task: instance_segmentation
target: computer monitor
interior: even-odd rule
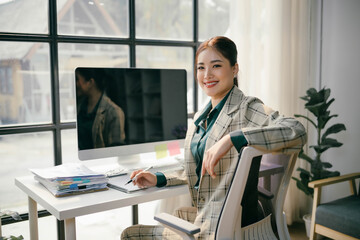
[[[154,152],[156,145],[178,141],[181,148],[184,140],[187,128],[187,102],[186,71],[181,69],[150,69],[128,68],[92,68],[80,67],[75,70],[76,90],[77,130],[78,156],[80,160],[85,160],[112,157],[126,156],[143,153]]]

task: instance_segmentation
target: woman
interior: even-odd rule
[[[105,82],[103,79],[105,74],[101,69],[87,68],[76,68],[76,79],[77,103],[79,104],[77,116],[77,126],[79,138],[79,149],[85,149],[100,148],[110,146],[115,146],[124,144],[125,140],[125,132],[124,128],[125,122],[125,116],[123,110],[108,97],[105,92]]]
[[[201,227],[201,231],[196,237],[200,239],[213,239],[220,211],[233,175],[241,148],[247,145],[263,150],[289,152],[301,149],[306,141],[306,135],[304,127],[295,119],[282,117],[276,112],[267,107],[257,98],[245,96],[237,87],[237,74],[239,70],[237,59],[237,52],[235,44],[229,39],[225,37],[215,37],[206,41],[199,46],[195,59],[195,70],[198,84],[211,100],[205,108],[194,116],[194,124],[190,125],[187,133],[184,146],[185,154],[185,169],[182,175],[144,172],[140,173],[135,182],[139,187],[154,186],[169,186],[186,182],[189,186],[193,207],[189,208],[182,208],[176,211],[176,215]],[[170,231],[160,226],[141,226],[137,225],[126,229],[122,235],[122,239],[137,239],[141,236],[147,237],[156,235],[158,238],[151,239],[177,239]],[[257,203],[256,191],[254,195],[249,193],[243,202],[243,223],[247,225],[257,221],[256,211]],[[256,185],[252,187],[253,194],[256,189]],[[132,177],[140,171],[134,171]]]

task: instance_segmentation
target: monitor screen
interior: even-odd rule
[[[187,128],[187,102],[186,71],[179,69],[150,69],[128,68],[90,68],[80,67],[75,70],[76,88],[77,132],[77,138],[79,159],[82,160],[129,155],[152,152],[159,143],[178,141],[182,146]]]

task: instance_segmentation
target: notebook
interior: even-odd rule
[[[130,175],[128,174],[124,175],[112,177],[110,177],[108,182],[108,186],[111,188],[122,191],[128,193],[129,193],[143,189],[144,188],[139,188],[138,186],[133,184],[132,182],[128,184],[126,184],[130,179]]]

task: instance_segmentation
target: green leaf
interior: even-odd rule
[[[305,104],[305,108],[307,109],[311,112],[317,117],[319,117],[319,114],[323,105],[325,105],[325,103],[324,102],[320,102],[320,103],[313,104],[307,103],[309,104]]]
[[[313,145],[315,146],[310,146],[310,148],[315,148],[313,149],[317,152],[316,153],[320,154],[324,152],[331,147],[327,146],[321,146]]]
[[[309,101],[309,97],[307,96],[302,96],[304,97],[300,97],[300,99],[307,101]]]
[[[323,167],[326,168],[331,168],[332,166],[332,164],[328,162],[322,162]]]
[[[329,98],[331,91],[328,87],[328,89],[323,88],[324,94],[323,92],[324,96],[324,99],[325,101]]]
[[[296,182],[297,187],[307,195],[313,196],[311,195],[313,195],[313,191],[311,191],[312,189],[310,188],[298,179],[294,177],[291,178],[294,179]]]
[[[312,165],[311,166],[311,172],[313,175],[313,176],[312,180],[316,180],[320,178],[321,173],[323,170],[322,162],[320,160],[318,161],[314,161]]]
[[[303,151],[299,153],[299,158],[303,159],[311,164],[313,163],[311,162],[315,161],[307,155],[306,155]]]
[[[317,90],[314,88],[309,88],[306,93],[307,93],[307,96],[312,97],[317,95]]]
[[[347,130],[346,129],[346,128],[344,124],[337,123],[339,124],[335,124],[329,127],[325,132],[322,137],[322,139],[327,138],[325,137],[331,134],[335,134],[341,131]]]
[[[300,175],[302,175],[301,178],[302,179],[306,178],[304,179],[309,179],[311,176],[310,172],[304,169],[299,167],[299,168],[296,170],[300,172]]]
[[[332,177],[339,176],[340,174],[340,172],[338,171],[334,171],[324,170],[322,173],[322,179]]]
[[[320,129],[323,129],[326,125],[329,120],[334,117],[336,117],[339,115],[335,114],[330,116],[325,116],[325,115],[320,117],[320,119],[318,125]],[[321,120],[321,124],[320,122]]]
[[[339,147],[343,145],[343,144],[339,142],[335,139],[331,138],[326,138],[322,140],[320,146],[336,147]]]
[[[329,102],[326,103],[326,109],[330,108],[329,107],[335,100],[333,97]]]
[[[300,118],[304,118],[310,122],[316,129],[317,127],[318,126],[314,123],[316,122],[314,122],[309,118],[306,116],[298,114],[294,114],[294,116]]]

